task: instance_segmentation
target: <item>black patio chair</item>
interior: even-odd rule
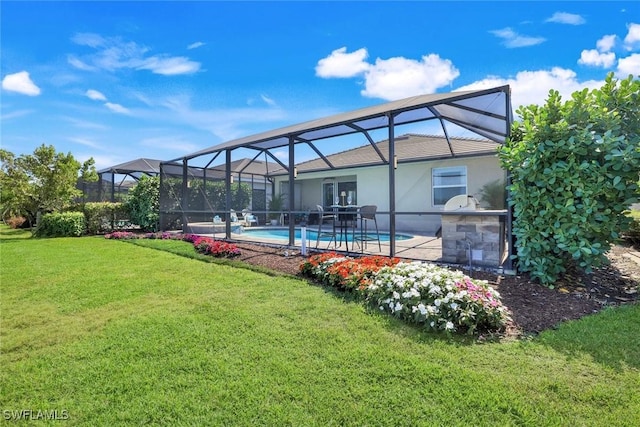
[[[381,251],[381,246],[379,232],[376,218],[377,206],[375,205],[366,205],[359,208],[360,230],[359,236],[354,229],[353,236],[353,242],[359,242],[362,253],[363,251],[369,241],[378,241],[379,251]],[[368,233],[368,222],[373,222],[375,229],[375,237],[372,230],[371,234]]]

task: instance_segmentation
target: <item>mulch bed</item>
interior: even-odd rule
[[[640,273],[640,254],[631,247],[620,245],[614,247],[609,254],[611,265],[598,269],[589,275],[577,272],[569,273],[551,289],[535,283],[526,275],[509,276],[496,274],[484,271],[465,272],[473,278],[486,280],[499,291],[504,304],[512,311],[513,324],[509,328],[509,335],[535,334],[556,327],[559,323],[595,313],[607,306],[634,303],[639,299]],[[241,255],[236,259],[291,275],[299,275],[299,266],[305,259],[297,250],[253,244],[235,242],[241,250]]]

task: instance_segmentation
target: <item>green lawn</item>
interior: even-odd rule
[[[181,425],[300,426],[427,425],[634,426],[640,423],[640,305],[617,308],[568,324],[533,339],[479,344],[468,339],[422,332],[364,308],[362,304],[303,281],[185,257],[161,250],[164,244],[176,253],[191,250],[186,242],[153,242],[154,248],[100,238],[23,239],[3,227],[0,238],[1,280],[0,317],[1,408],[3,419],[22,410],[64,412],[69,418],[63,425]]]

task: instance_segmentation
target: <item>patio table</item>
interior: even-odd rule
[[[356,205],[330,205],[335,214],[336,214],[340,232],[339,245],[341,247],[343,239],[346,247],[346,250],[349,251],[348,242],[348,236],[349,228],[352,227],[355,229],[357,222],[357,217],[360,207]],[[352,242],[352,250],[353,250],[355,242]]]

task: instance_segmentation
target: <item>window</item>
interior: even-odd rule
[[[352,205],[357,205],[357,198],[356,191],[357,185],[356,181],[339,181],[325,181],[322,185],[322,194],[323,206],[327,207],[336,204],[347,204],[350,196]],[[341,197],[344,192],[345,196]],[[341,179],[345,179],[343,176]],[[346,179],[352,178],[350,177]]]
[[[341,202],[342,204],[342,196],[343,192],[346,195],[345,199],[345,203],[348,203],[348,198],[351,197],[351,204],[357,205],[356,189],[357,185],[356,182],[338,182],[338,195],[340,195]]]
[[[442,206],[451,198],[457,195],[466,194],[467,192],[467,173],[466,166],[434,168],[432,170],[432,188],[433,206]]]

